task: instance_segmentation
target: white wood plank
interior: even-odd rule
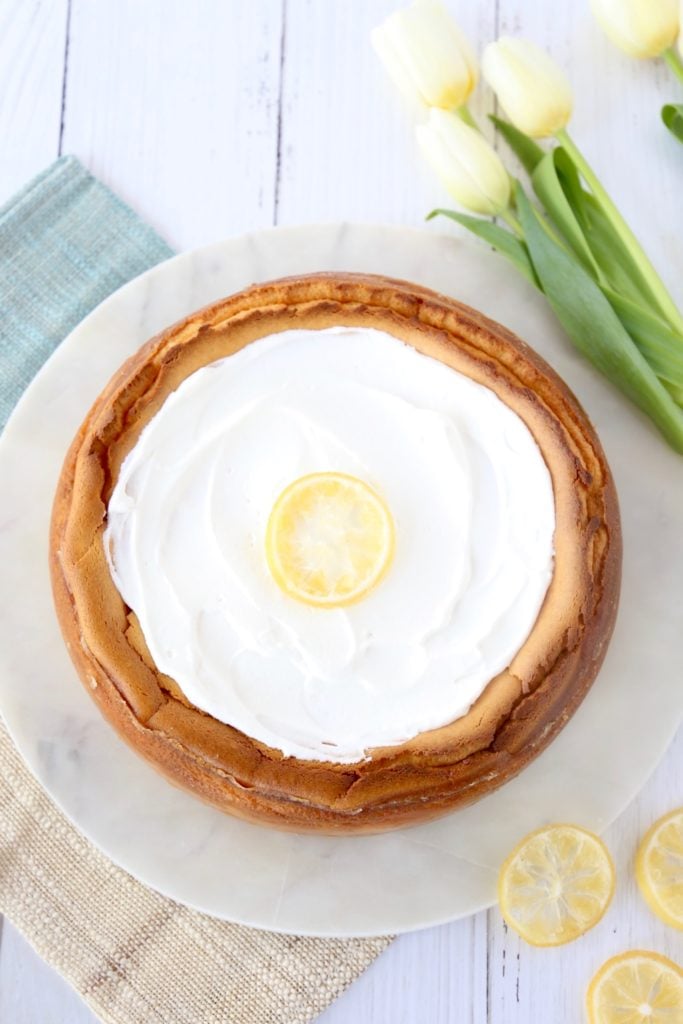
[[[231,0],[196,0],[191,4],[181,0],[122,0],[94,3],[89,0],[72,0],[72,11],[63,144],[158,229],[175,248],[189,248],[273,222],[280,62],[282,0],[262,0],[257,4]]]
[[[2,927],[2,941],[0,947],[0,1023],[5,1024],[97,1024],[97,1019],[67,983],[38,956],[20,934],[6,919]]]
[[[322,3],[315,0],[288,0],[282,107],[283,113],[277,223],[296,223],[347,220],[419,224],[432,207],[445,204],[446,193],[423,164],[414,141],[414,121],[372,50],[369,31],[397,6],[396,0],[368,0],[352,3]],[[476,46],[493,37],[495,2],[459,5],[449,0],[448,7],[458,10],[459,22]],[[478,111],[487,94],[484,89],[474,97],[473,110]]]
[[[486,1020],[487,990],[486,955],[486,913],[452,924],[402,936],[330,1007],[318,1019],[320,1024],[372,1024],[389,1020],[394,1024],[415,1024],[422,1021],[431,1024],[483,1024]]]
[[[0,205],[4,202],[31,177],[40,171],[58,155],[60,135],[63,75],[67,24],[68,0],[1,0],[0,5],[0,137],[1,143],[0,168]]]

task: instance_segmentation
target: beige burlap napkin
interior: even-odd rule
[[[106,1024],[303,1024],[313,1019],[355,979],[389,943],[389,938],[337,940],[284,936],[228,924],[189,909],[151,891],[111,863],[80,834],[57,809],[22,762],[5,729],[0,722],[0,910],[12,920],[41,956],[62,973]]]
[[[326,940],[282,936],[227,924],[188,909],[147,889],[108,861],[59,812],[24,765],[0,721],[0,907],[48,962],[63,974],[105,1023],[121,1024],[303,1024],[315,1018],[386,946],[390,939]],[[54,347],[98,303],[119,286],[172,253],[162,240],[73,158],[62,158],[35,179],[0,211],[0,426],[28,382]]]

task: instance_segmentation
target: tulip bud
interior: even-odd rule
[[[397,87],[410,98],[424,105],[449,109],[456,109],[465,103],[476,84],[478,73],[476,59],[470,45],[446,10],[438,0],[415,0],[411,7],[395,12],[372,31],[372,41],[375,49]]]
[[[679,27],[679,13],[677,0],[591,0],[592,10],[597,20],[611,41],[618,47],[631,56],[639,58],[649,58],[659,56],[675,42]]]
[[[482,69],[485,79],[495,92],[503,108],[514,125],[523,132],[532,137],[542,137],[552,135],[566,126],[572,111],[573,99],[569,84],[560,68],[546,53],[528,40],[506,37],[502,37],[498,41],[487,46],[483,54]]]
[[[478,131],[468,126],[454,113],[432,108],[427,123],[416,128],[418,143],[424,155],[455,200],[464,207],[476,213],[494,215],[508,206],[510,194],[509,177],[498,155]]]

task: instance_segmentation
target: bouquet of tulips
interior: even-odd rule
[[[397,85],[428,109],[425,121],[416,128],[419,146],[455,200],[471,214],[441,209],[431,212],[453,219],[503,254],[546,296],[558,319],[581,352],[651,418],[672,447],[683,454],[683,317],[654,268],[567,129],[572,109],[572,92],[563,72],[545,53],[529,41],[503,37],[485,48],[481,70],[509,119],[490,118],[523,165],[536,200],[520,181],[514,179],[481,133],[466,104],[478,78],[478,64],[470,46],[443,6],[435,0],[416,0],[410,8],[396,12],[373,31],[374,46]],[[672,0],[676,21],[665,24],[670,3],[648,1],[649,19],[638,19],[633,12],[646,10],[643,2],[592,0],[602,22],[617,37],[615,18],[608,15],[618,6],[622,21],[633,15],[628,34],[621,23],[622,37],[641,38],[650,31],[649,49],[671,46],[678,28],[677,0]],[[538,138],[554,140],[547,149],[538,144]]]

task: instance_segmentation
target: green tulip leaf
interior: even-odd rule
[[[681,142],[683,142],[683,104],[667,104],[662,109],[661,114],[663,122],[672,134]]]
[[[639,305],[631,299],[604,287],[603,292],[631,337],[656,374],[668,388],[679,405],[683,404],[683,338],[675,332],[655,314]]]
[[[518,183],[516,193],[516,202],[529,254],[542,288],[553,310],[575,345],[605,376],[650,417],[675,450],[683,454],[683,414],[633,341],[605,296],[585,268],[560,245],[552,239],[542,225],[540,217]]]
[[[584,188],[577,170],[570,156],[561,145],[552,150],[558,181],[579,224],[585,240],[608,285],[614,290],[628,295],[643,306],[650,307],[653,301],[651,292],[630,250],[624,243],[593,194]]]
[[[601,273],[566,194],[559,179],[553,152],[547,152],[537,164],[531,176],[532,183],[535,191],[557,229],[565,239],[586,270],[596,279],[601,278]]]
[[[545,155],[545,151],[532,139],[509,122],[494,115],[488,115],[491,121],[500,132],[529,175],[533,173],[536,166]]]
[[[428,215],[427,221],[437,216],[445,216],[458,223],[491,246],[511,261],[535,287],[540,287],[525,244],[512,233],[488,220],[475,217],[446,209],[435,209]]]
[[[652,311],[649,294],[640,288],[641,278],[637,268],[633,266],[630,255],[592,194],[583,188],[578,172],[564,149],[559,145],[553,152],[558,182],[581,227],[582,233],[603,275],[599,285],[624,326],[652,368],[672,394],[680,406],[683,395],[683,337],[659,315]]]
[[[593,253],[597,257],[596,249],[601,246],[603,255],[603,270],[608,271],[615,285],[617,274],[626,275],[631,287],[643,300],[642,304],[657,311],[676,332],[683,333],[683,318],[654,267],[590,166],[566,132],[562,130],[557,135],[563,155],[557,158],[574,165],[574,170],[586,183],[591,191],[580,190],[575,193],[574,212],[583,195],[584,208],[593,219],[595,236],[592,240],[584,227],[584,233]]]

